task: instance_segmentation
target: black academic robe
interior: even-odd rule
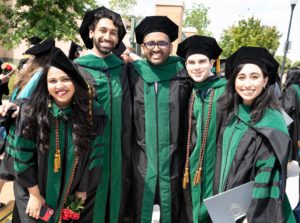
[[[53,223],[57,222],[61,214],[61,210],[64,206],[64,201],[68,196],[73,194],[77,191],[82,192],[86,192],[90,189],[88,188],[98,184],[98,178],[92,178],[94,172],[101,172],[103,160],[103,130],[105,123],[105,112],[99,107],[93,117],[94,129],[98,135],[92,140],[91,150],[83,152],[79,155],[77,167],[75,164],[75,157],[74,146],[72,138],[72,130],[70,118],[72,114],[72,106],[65,109],[59,109],[54,102],[49,112],[49,118],[51,123],[50,130],[50,150],[42,151],[36,147],[37,143],[37,135],[40,131],[37,125],[35,129],[31,129],[26,133],[22,131],[27,122],[22,114],[23,108],[29,105],[25,104],[22,105],[16,124],[14,131],[15,135],[9,135],[8,141],[11,143],[6,147],[6,167],[10,173],[15,175],[14,190],[16,201],[17,212],[13,217],[13,221],[18,218],[24,223],[37,222],[25,213],[29,197],[28,188],[37,185],[40,190],[41,196],[45,198],[46,205],[54,209],[55,213],[54,217],[49,221]],[[56,147],[56,133],[55,120],[59,121],[58,133],[61,158],[61,165],[57,172],[54,169],[54,159]],[[88,223],[92,215],[92,210],[87,208],[95,201],[87,196],[86,205],[81,217],[77,222]],[[74,170],[74,177],[72,181],[70,179]]]
[[[292,84],[285,89],[282,96],[282,104],[284,109],[287,113],[293,120],[293,123],[289,126],[289,130],[290,136],[292,140],[292,150],[291,159],[300,162],[299,149],[298,145],[298,141],[300,141],[300,86],[297,84]]]
[[[88,54],[74,60],[79,66],[85,77],[93,83],[95,90],[95,100],[102,105],[108,117],[104,131],[104,143],[103,170],[101,176],[94,175],[95,179],[101,177],[101,180],[97,186],[95,197],[96,201],[93,210],[93,223],[115,223],[127,221],[130,210],[128,203],[131,198],[128,197],[131,184],[131,139],[132,117],[131,99],[129,89],[129,84],[127,74],[127,70],[122,60],[112,54],[104,58],[92,54]]]
[[[177,57],[170,57],[163,65],[153,66],[143,59],[132,64],[129,78],[130,82],[130,88],[133,101],[133,106],[134,128],[132,159],[133,177],[133,190],[132,197],[134,216],[133,222],[151,222],[153,207],[155,203],[160,205],[161,222],[167,222],[171,223],[179,222],[181,207],[183,206],[182,191],[182,180],[185,151],[185,142],[187,130],[186,123],[188,105],[188,101],[191,91],[191,82],[181,60]]]
[[[247,214],[247,218],[248,222],[263,222],[267,223],[280,222],[294,222],[294,217],[291,211],[288,200],[285,195],[286,169],[290,147],[290,140],[284,120],[280,112],[270,109],[266,109],[263,117],[256,123],[252,124],[250,116],[250,108],[244,105],[240,105],[237,113],[230,122],[222,128],[217,146],[217,157],[214,181],[214,193],[217,194],[248,182],[254,180],[254,185],[251,204]]]
[[[184,182],[188,180],[184,190],[184,194],[186,210],[189,221],[194,223],[201,222],[211,222],[205,205],[204,204],[203,200],[213,195],[213,184],[214,170],[216,162],[216,148],[217,134],[221,126],[223,116],[218,103],[218,99],[223,94],[227,82],[224,78],[220,78],[216,76],[212,76],[207,78],[204,82],[194,83],[194,87],[190,101],[189,110],[193,104],[191,120],[187,120],[191,123],[191,132],[190,153],[188,159],[188,171],[186,172],[188,179],[184,178]],[[194,181],[199,162],[200,152],[202,145],[205,126],[207,122],[210,99],[211,101],[211,110],[206,145],[204,149],[204,156],[202,166],[201,178],[199,182],[195,184]],[[214,91],[212,99],[212,91]],[[192,98],[194,98],[194,102],[192,102]]]

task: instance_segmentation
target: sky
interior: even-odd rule
[[[283,55],[284,49],[284,44],[286,41],[291,11],[290,0],[253,0],[249,1],[241,0],[197,0],[183,0],[186,9],[192,8],[193,2],[201,3],[208,8],[208,16],[211,22],[209,26],[207,27],[208,31],[212,32],[215,38],[219,40],[222,31],[242,19],[246,19],[252,16],[261,20],[263,25],[272,26],[276,26],[279,31],[282,35],[280,39],[280,45],[275,55]],[[289,39],[292,43],[290,51],[287,53],[287,57],[294,61],[300,61],[300,0],[294,10],[294,11]],[[145,16],[154,15],[155,3],[159,0],[137,0],[137,4],[134,8],[132,14],[139,16]],[[109,8],[108,0],[99,0],[100,3]],[[173,1],[178,2],[178,0]]]

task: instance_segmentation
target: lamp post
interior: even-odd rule
[[[280,73],[281,77],[283,76],[284,72],[285,65],[286,59],[286,55],[288,51],[289,45],[289,38],[291,26],[293,14],[294,9],[298,1],[299,0],[290,0],[291,6],[291,12],[289,24],[287,36],[287,39],[285,43],[284,54],[282,60],[281,71]]]

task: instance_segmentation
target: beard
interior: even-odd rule
[[[93,38],[94,45],[99,52],[100,53],[106,55],[110,54],[115,47],[116,44],[112,44],[112,46],[110,47],[103,47],[101,42],[94,39]]]

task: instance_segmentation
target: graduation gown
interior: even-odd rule
[[[194,83],[194,88],[192,94],[194,94],[194,98],[192,118],[191,150],[189,160],[189,182],[186,189],[184,190],[184,194],[186,209],[190,222],[198,223],[199,222],[209,222],[209,216],[206,208],[202,200],[213,195],[213,180],[216,155],[216,144],[218,129],[219,131],[222,117],[220,114],[217,101],[224,91],[227,82],[224,78],[220,78],[216,76],[212,76],[203,82],[199,83]],[[198,167],[200,152],[205,124],[207,120],[209,103],[212,92],[214,89],[214,95],[212,99],[212,107],[206,145],[205,149],[200,183],[194,185],[194,179],[196,171]]]
[[[230,123],[222,128],[217,146],[217,157],[214,181],[214,194],[222,192],[251,181],[254,181],[254,185],[251,204],[247,214],[247,218],[248,222],[262,222],[266,223],[295,222],[294,217],[292,213],[285,193],[286,171],[289,151],[290,149],[290,141],[283,117],[280,112],[270,109],[266,109],[263,117],[255,124],[251,124],[250,111],[250,106],[239,105],[238,112],[230,122]]]
[[[27,85],[26,85],[24,89],[20,92],[19,88],[14,89],[14,90],[10,99],[10,101],[20,106],[22,102],[25,98],[29,98],[34,88],[32,88]],[[11,167],[6,167],[4,166],[8,164],[4,160],[3,165],[1,161],[0,170],[0,178],[6,180],[11,181],[14,179],[13,175],[9,174],[7,170],[8,169],[14,169]],[[11,138],[15,133],[14,134],[15,128],[15,121],[13,121],[12,125],[14,126],[11,128],[7,128],[7,130],[8,138],[12,139]],[[4,148],[6,146],[10,146],[10,142],[6,140],[5,139],[3,150]],[[5,159],[8,157],[5,154],[3,159]],[[21,98],[20,95],[20,94],[22,94]],[[35,83],[38,81],[34,81]],[[26,89],[28,90],[23,90]]]
[[[287,113],[294,121],[289,127],[289,130],[290,136],[292,140],[292,150],[291,159],[300,162],[299,149],[298,145],[298,141],[300,141],[300,86],[297,84],[292,84],[285,89],[283,93],[282,100],[282,104],[284,109]]]
[[[22,105],[17,121],[14,135],[10,135],[9,141],[11,145],[6,147],[8,168],[14,167],[8,171],[15,175],[14,190],[19,217],[22,223],[37,222],[25,213],[29,197],[27,188],[38,185],[42,197],[44,197],[46,205],[54,209],[55,213],[54,217],[49,222],[57,222],[64,204],[63,200],[71,194],[75,194],[75,191],[83,192],[87,192],[89,187],[97,184],[97,179],[92,178],[93,171],[100,172],[103,160],[103,138],[100,130],[104,128],[105,117],[105,113],[98,108],[99,113],[94,116],[95,131],[98,131],[98,136],[92,141],[91,150],[82,152],[79,157],[77,166],[74,165],[75,157],[74,146],[72,138],[72,124],[69,118],[72,112],[72,106],[62,110],[53,103],[49,113],[49,117],[51,121],[50,132],[50,149],[44,152],[37,148],[37,135],[40,131],[38,126],[26,133],[21,132],[28,121],[22,116],[22,107],[27,105]],[[61,165],[57,172],[54,171],[54,158],[56,147],[56,129],[55,120],[59,120],[58,129],[59,143],[61,159]],[[85,220],[83,215],[78,222],[91,222]],[[74,170],[74,177],[72,182],[69,181]],[[87,200],[87,204],[93,201]],[[67,187],[71,188],[68,193]]]
[[[160,203],[161,222],[179,222],[179,214],[182,203],[182,180],[186,132],[186,120],[188,104],[188,99],[191,92],[191,83],[183,64],[182,60],[178,57],[170,56],[163,65],[153,66],[145,60],[140,60],[133,63],[131,67],[130,86],[133,102],[134,126],[133,149],[132,153],[133,165],[133,193],[132,197],[134,216],[134,222],[151,222],[153,207],[154,203]]]
[[[96,90],[95,100],[103,106],[108,117],[104,132],[104,152],[103,169],[100,183],[97,188],[95,205],[93,209],[94,222],[99,223],[115,223],[124,221],[124,215],[129,213],[126,210],[126,205],[130,188],[131,154],[131,100],[126,69],[122,60],[112,54],[103,59],[92,54],[88,54],[77,59],[75,61],[80,67],[86,77],[92,81]]]

